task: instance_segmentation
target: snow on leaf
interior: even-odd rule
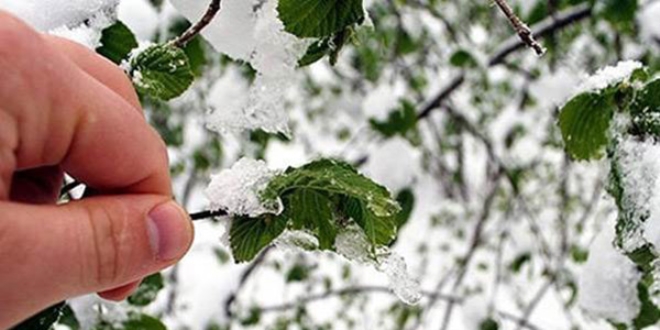
[[[221,209],[232,215],[245,215],[255,217],[264,213],[277,213],[279,208],[271,206],[278,203],[273,204],[269,207],[262,202],[259,197],[260,191],[266,188],[274,173],[268,169],[265,162],[246,158],[242,158],[233,165],[230,169],[226,169],[211,177],[211,181],[205,192],[208,199],[210,200],[212,209]]]

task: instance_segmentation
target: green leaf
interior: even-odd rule
[[[643,134],[649,134],[657,137],[660,136],[660,79],[656,79],[644,85],[637,93],[631,107],[631,112],[633,115],[633,124],[637,132]]]
[[[57,322],[58,325],[64,325],[68,327],[72,330],[77,330],[81,328],[80,323],[77,318],[74,312],[68,304],[62,308],[61,312],[61,316],[59,320]]]
[[[45,309],[21,323],[14,327],[13,330],[46,330],[51,328],[54,323],[58,321],[63,309],[66,305],[65,301],[59,303]]]
[[[479,329],[482,330],[498,330],[499,328],[499,326],[497,322],[491,318],[489,318],[481,322]]]
[[[162,275],[159,273],[155,273],[145,278],[140,285],[134,294],[133,294],[127,299],[130,304],[136,306],[146,306],[153,302],[157,296],[158,292],[164,287],[164,283]]]
[[[168,100],[178,96],[187,90],[194,80],[194,76],[190,68],[188,59],[184,51],[176,47],[169,45],[158,45],[148,48],[140,53],[131,60],[131,67],[130,74],[137,89],[142,93],[161,100]]]
[[[374,119],[370,119],[371,126],[386,137],[391,137],[396,135],[400,135],[405,137],[408,132],[416,128],[417,120],[417,115],[415,109],[415,105],[410,101],[403,99],[399,107],[390,113],[385,121],[378,121]]]
[[[640,311],[637,317],[632,321],[636,329],[642,329],[649,326],[657,324],[660,319],[660,311],[656,305],[652,302],[649,294],[647,286],[640,282],[638,285],[638,295],[641,305]]]
[[[336,230],[331,202],[328,198],[316,190],[310,189],[298,189],[289,199],[287,213],[291,218],[294,228],[299,229],[305,228],[314,230],[319,240],[319,245],[321,249],[332,249],[336,236]]]
[[[360,174],[351,165],[336,160],[322,159],[308,164],[299,168],[288,168],[284,174],[274,177],[262,194],[262,198],[266,201],[274,201],[279,197],[292,193],[297,189],[312,189],[334,195],[350,197],[358,200],[365,205],[370,212],[379,217],[384,217],[396,215],[400,211],[400,207],[391,197],[390,193],[383,187]]]
[[[528,252],[526,252],[519,255],[513,260],[509,266],[509,269],[514,273],[519,273],[523,266],[531,261],[532,255]]]
[[[320,60],[325,56],[331,53],[332,50],[330,46],[330,38],[325,38],[311,44],[307,49],[305,54],[298,62],[298,67],[303,67],[308,66]]]
[[[232,253],[236,262],[244,262],[252,260],[262,249],[268,245],[283,232],[287,224],[287,218],[280,216],[276,216],[269,214],[257,218],[241,217],[233,217],[230,232],[230,242]]]
[[[145,314],[134,314],[129,317],[129,319],[123,323],[124,327],[124,330],[165,330],[167,329],[163,323],[159,320],[155,318]]]
[[[397,228],[399,229],[405,225],[408,221],[411,215],[414,208],[415,202],[415,196],[411,189],[403,189],[397,194],[396,199],[402,210],[396,215]]]
[[[360,200],[353,198],[346,198],[343,203],[344,207],[343,209],[346,214],[361,227],[365,233],[369,242],[374,246],[387,245],[395,238],[397,225],[395,216],[377,216],[372,212],[370,212]]]
[[[462,68],[475,67],[478,65],[477,62],[471,54],[467,50],[460,49],[453,53],[450,58],[450,62],[453,66]]]
[[[361,23],[364,19],[364,12],[362,0],[280,0],[278,6],[279,18],[284,24],[286,31],[301,38],[309,37],[322,38],[331,36],[333,34],[343,30],[352,25]]]
[[[601,0],[603,4],[598,14],[604,18],[617,28],[625,32],[629,32],[634,29],[635,17],[638,7],[638,0]]]
[[[112,61],[116,64],[121,64],[122,60],[126,59],[131,51],[132,50],[138,47],[138,43],[132,31],[121,21],[116,21],[115,23],[102,31],[100,42],[101,46],[96,49],[96,52]]]
[[[603,150],[609,141],[608,131],[615,107],[611,93],[606,92],[596,93],[588,92],[580,94],[572,99],[563,107],[559,116],[559,124],[561,129],[563,140],[567,151],[575,160],[587,160],[600,158],[603,154]]]
[[[279,215],[266,214],[255,218],[237,217],[232,220],[232,227],[230,231],[230,241],[233,255],[238,262],[247,261],[255,257],[259,251],[269,244],[287,228],[307,231],[318,239],[320,249],[333,250],[336,237],[338,231],[354,222],[362,228],[373,247],[386,245],[394,239],[397,231],[397,216],[400,208],[386,189],[360,174],[348,164],[334,160],[322,159],[298,168],[289,168],[283,173],[273,178],[261,195],[263,203],[281,203],[284,211]]]

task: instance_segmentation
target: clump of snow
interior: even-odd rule
[[[578,305],[588,313],[594,316],[626,324],[631,322],[638,314],[641,306],[638,296],[637,284],[642,277],[635,264],[614,247],[614,225],[609,225],[596,237],[589,250],[589,257],[581,272],[578,285]]]
[[[44,32],[63,27],[68,27],[72,28],[81,25],[87,20],[103,12],[108,13],[113,13],[120,0],[18,0],[0,0],[0,9],[6,10],[21,18],[36,29]]]
[[[284,106],[284,98],[295,72],[298,60],[304,54],[306,47],[306,41],[302,41],[284,31],[283,23],[279,20],[277,10],[277,0],[225,0],[217,16],[202,34],[216,50],[238,60],[247,61],[257,72],[257,76],[246,98],[230,100],[228,104],[217,108],[217,102],[213,102],[211,112],[207,119],[209,129],[221,132],[259,129],[260,128],[268,132],[279,132],[288,133],[288,119]],[[197,21],[206,10],[207,2],[184,0],[173,0],[173,4],[188,20]]]
[[[371,247],[364,232],[357,226],[353,225],[343,229],[338,234],[335,241],[335,246],[336,252],[351,261],[372,266],[387,276],[390,288],[397,297],[403,302],[410,305],[418,303],[422,296],[419,283],[411,277],[407,271],[407,267],[404,258],[387,248],[382,248],[378,249],[376,258],[372,257]]]
[[[15,1],[11,0],[0,0],[0,9],[6,10],[27,22],[31,26],[38,30],[69,39],[82,44],[90,48],[98,47],[102,30],[114,22],[116,15],[116,10],[119,0],[51,0],[46,1],[30,0]]]
[[[623,61],[614,66],[608,66],[599,70],[594,74],[587,78],[578,88],[578,93],[596,91],[628,79],[635,70],[643,67],[642,63],[635,61]]]
[[[102,36],[102,30],[114,23],[114,15],[109,14],[106,12],[102,12],[89,18],[86,22],[74,27],[62,26],[49,31],[48,33],[54,35],[74,41],[91,49],[95,49],[101,45],[100,41]]]
[[[268,169],[265,162],[246,158],[243,158],[238,161],[229,169],[222,170],[219,174],[212,175],[210,184],[205,191],[207,197],[211,203],[211,208],[216,210],[221,209],[232,215],[246,215],[254,217],[266,213],[278,213],[281,205],[265,205],[260,199],[259,194],[268,184],[274,173]]]
[[[621,177],[623,192],[622,202],[624,215],[627,220],[626,230],[622,232],[623,236],[620,240],[621,246],[625,251],[631,252],[649,242],[654,244],[655,248],[660,248],[660,199],[658,187],[660,172],[660,145],[656,145],[651,141],[642,141],[634,137],[626,137],[620,141],[617,147],[617,161]]]

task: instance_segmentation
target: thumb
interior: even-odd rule
[[[0,202],[0,267],[3,271],[0,291],[0,328],[18,321],[57,301],[86,293],[103,291],[125,285],[173,264],[189,249],[193,235],[192,225],[185,211],[167,197],[150,195],[124,195],[114,196],[94,197],[60,206],[39,206],[5,202]]]

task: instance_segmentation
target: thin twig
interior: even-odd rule
[[[505,15],[516,32],[525,45],[526,45],[534,50],[539,57],[544,54],[546,50],[543,46],[536,41],[532,32],[528,26],[520,20],[520,19],[513,11],[509,5],[505,0],[495,0],[495,2],[501,10]]]
[[[200,33],[213,19],[220,10],[221,6],[221,0],[211,0],[206,12],[202,17],[197,23],[193,25],[181,35],[175,39],[171,43],[175,46],[181,48],[185,47],[185,45]]]
[[[227,216],[228,214],[226,211],[222,210],[206,210],[208,211],[203,211],[189,214],[190,218],[194,221],[208,219],[216,217]]]

